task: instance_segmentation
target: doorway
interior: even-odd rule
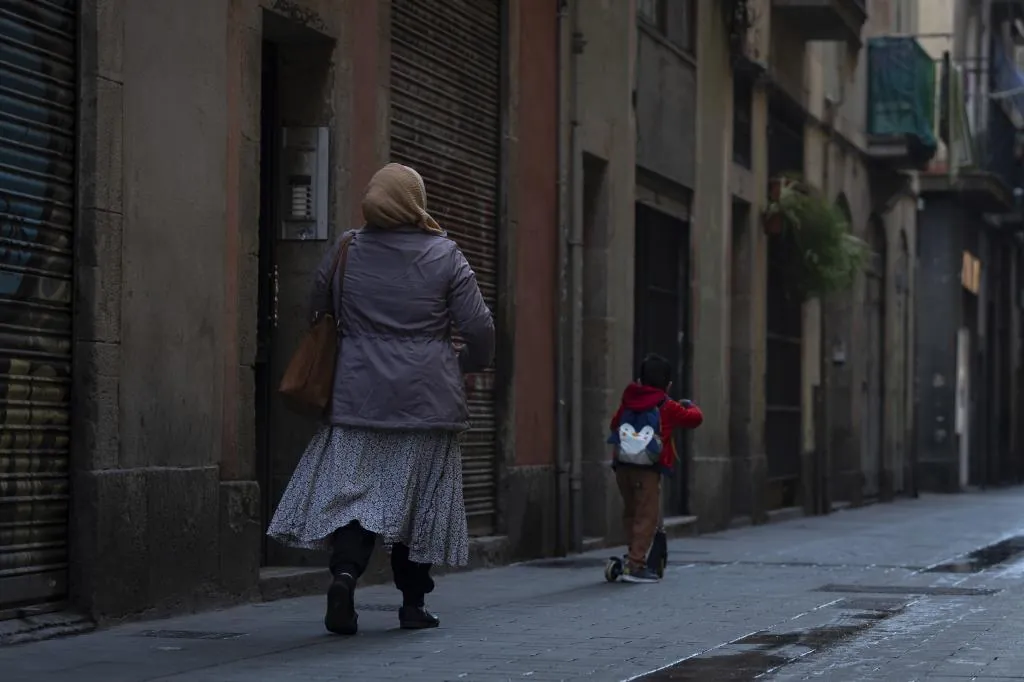
[[[256,354],[253,365],[255,459],[261,494],[261,521],[265,530],[302,454],[319,426],[316,421],[287,409],[275,390],[284,368],[309,325],[308,305],[311,280],[326,251],[331,248],[329,197],[332,158],[329,152],[332,116],[334,43],[323,35],[268,11],[264,11],[260,95],[260,205],[256,275]],[[321,564],[323,559],[316,552],[288,548],[263,537],[263,566],[300,566]]]
[[[900,364],[898,401],[898,418],[894,420],[896,447],[896,461],[893,473],[896,478],[893,488],[895,494],[914,494],[914,468],[912,459],[911,430],[911,396],[910,387],[913,375],[912,367],[911,340],[912,329],[910,292],[910,260],[907,233],[901,230],[895,271],[896,313],[893,317],[900,335]]]
[[[760,287],[754,287],[753,272],[754,231],[751,225],[752,206],[748,203],[735,198],[732,203],[729,304],[730,312],[729,371],[730,383],[729,438],[733,469],[732,484],[732,516],[749,516],[753,510],[751,484],[751,460],[752,450],[750,425],[753,420],[751,386],[753,372],[752,323],[753,293]]]
[[[962,490],[967,487],[970,481],[970,449],[971,445],[972,405],[971,372],[972,366],[971,331],[969,327],[964,326],[958,330],[956,352],[955,432],[958,438],[958,489]]]
[[[673,364],[674,374],[671,398],[687,397],[690,376],[688,364],[689,276],[689,226],[687,222],[638,202],[635,211],[635,237],[634,368],[637,375],[643,358],[647,353],[656,353],[668,359]],[[666,485],[663,505],[666,515],[684,515],[689,513],[689,475],[688,436],[684,433],[675,433],[674,438],[678,456],[671,481]]]
[[[271,482],[271,440],[272,400],[274,395],[272,362],[274,338],[277,325],[276,294],[279,286],[274,244],[274,225],[277,208],[276,184],[278,161],[278,51],[275,42],[264,41],[262,47],[261,93],[260,186],[257,325],[256,356],[254,365],[256,452],[257,475],[261,490],[261,555],[264,566],[268,563],[268,539],[265,533],[273,512],[272,497],[268,493]]]
[[[793,249],[792,237],[786,232],[768,238],[767,254],[765,403],[764,443],[767,461],[768,485],[766,505],[769,510],[801,506],[802,464],[802,383],[803,377],[802,346],[803,322],[802,299],[790,286],[788,277]]]
[[[1012,260],[1015,246],[1010,239],[1004,239],[1001,244],[995,259],[999,271],[991,280],[996,301],[996,331],[993,338],[995,345],[995,373],[997,390],[992,410],[996,420],[995,429],[996,447],[990,449],[995,456],[995,484],[1004,485],[1012,483],[1013,458],[1011,430],[1012,384],[1013,367],[1011,351],[1011,324],[1013,312],[1013,273]]]
[[[766,289],[764,415],[763,439],[767,463],[766,510],[801,506],[803,438],[803,406],[802,402],[803,368],[802,356],[803,318],[802,297],[793,291],[789,281],[790,261],[795,247],[788,232],[768,237]],[[793,173],[799,174],[804,172],[804,120],[802,112],[783,95],[774,92],[770,98],[768,124],[768,167],[770,180]]]
[[[869,229],[870,260],[865,271],[865,284],[864,313],[866,346],[865,359],[865,375],[862,384],[862,425],[861,458],[863,480],[862,493],[865,498],[873,498],[891,493],[891,471],[887,471],[884,438],[885,400],[885,342],[886,240],[884,223],[877,216],[872,219]]]

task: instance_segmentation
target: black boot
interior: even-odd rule
[[[427,629],[439,627],[440,621],[438,617],[425,608],[422,599],[416,600],[410,600],[406,599],[399,611],[400,628],[405,629]]]
[[[325,627],[329,632],[339,635],[355,635],[358,628],[357,624],[358,618],[354,605],[354,592],[356,581],[349,573],[340,573],[334,577],[328,592],[327,609],[324,621]]]

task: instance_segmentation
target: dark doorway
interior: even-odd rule
[[[887,497],[891,494],[892,482],[885,451],[884,421],[886,412],[885,373],[886,369],[885,356],[885,304],[887,257],[885,225],[879,217],[874,216],[869,227],[869,242],[871,253],[865,272],[865,292],[863,314],[865,329],[865,375],[862,385],[862,422],[861,465],[864,483],[862,491],[864,498]]]
[[[331,171],[329,114],[322,103],[330,101],[334,90],[334,74],[331,67],[334,44],[323,36],[269,11],[264,11],[260,116],[260,213],[258,223],[258,290],[256,334],[257,357],[254,363],[255,424],[257,475],[260,484],[262,521],[266,526],[318,424],[306,416],[290,410],[278,397],[276,388],[284,368],[309,326],[308,310],[311,280],[325,252],[331,250],[331,227],[321,230],[318,221],[292,219],[314,213],[330,219],[330,208],[322,208],[317,197],[322,196]],[[264,538],[264,566],[303,566],[323,563],[319,552],[288,547]],[[308,183],[309,191],[293,202],[298,187],[291,182]],[[304,157],[306,153],[316,154],[316,162]],[[312,169],[309,173],[292,171]]]
[[[916,495],[915,482],[914,450],[912,438],[911,384],[914,375],[911,356],[912,310],[909,294],[911,271],[911,262],[907,237],[905,232],[901,230],[895,283],[897,311],[894,317],[901,337],[902,372],[900,377],[899,418],[896,422],[897,454],[897,462],[896,475],[902,474],[893,489],[896,494]]]
[[[793,246],[785,231],[769,238],[767,247],[765,408],[764,441],[768,472],[766,507],[772,509],[799,506],[802,502],[800,497],[803,441],[802,348],[803,322],[802,298],[790,288],[788,275]],[[781,95],[774,94],[770,105],[768,135],[770,178],[802,173],[804,164],[804,122],[798,109]]]
[[[670,359],[676,371],[671,394],[673,398],[689,397],[688,336],[689,304],[689,227],[687,222],[639,203],[636,207],[634,365],[637,375],[642,358],[648,353],[656,353]],[[689,514],[688,434],[676,433],[675,440],[678,456],[673,477],[665,487],[664,508],[667,515]]]
[[[734,199],[732,206],[730,269],[730,330],[729,365],[730,387],[729,436],[733,470],[732,483],[732,516],[750,515],[754,509],[751,485],[751,459],[752,449],[750,425],[753,420],[751,387],[753,350],[752,346],[753,334],[753,296],[760,296],[761,286],[754,286],[753,273],[754,231],[751,226],[752,206],[748,203]]]
[[[994,450],[996,455],[996,483],[1003,485],[1013,482],[1012,468],[1013,464],[1010,411],[1013,404],[1012,391],[1012,378],[1013,370],[1010,329],[1013,311],[1012,290],[1013,282],[1012,259],[1015,246],[1010,239],[1004,239],[998,250],[997,257],[998,273],[993,283],[997,300],[996,331],[994,338],[996,345],[995,363],[996,367],[994,373],[997,379],[997,395],[995,399],[993,412],[996,420],[996,432],[997,446]]]
[[[255,366],[255,401],[256,457],[258,481],[263,492],[261,496],[261,517],[264,532],[273,512],[271,495],[267,494],[271,487],[270,429],[273,391],[272,378],[273,341],[277,324],[277,298],[278,276],[274,253],[274,226],[277,198],[276,190],[278,135],[278,86],[277,71],[278,57],[276,44],[264,40],[262,51],[261,129],[260,152],[260,206],[259,223],[257,344]],[[265,532],[262,536],[262,561],[267,564],[267,540]]]
[[[798,295],[789,290],[787,277],[791,245],[785,236],[773,236],[768,242],[768,267],[766,337],[765,412],[765,433],[764,438],[768,471],[767,506],[771,509],[799,506],[802,464],[802,326],[803,322],[801,301]]]
[[[966,469],[966,476],[961,485],[982,485],[984,481],[984,461],[981,455],[984,451],[983,406],[984,395],[983,386],[984,355],[981,349],[981,338],[979,334],[979,309],[982,304],[977,295],[965,287],[961,287],[962,307],[965,332],[967,336],[967,356],[964,360],[966,365],[966,434],[961,434],[962,446],[962,468]]]

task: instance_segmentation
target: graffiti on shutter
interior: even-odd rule
[[[76,81],[76,1],[72,0],[8,0],[0,4],[0,620],[56,607],[66,594],[67,568],[69,429],[72,294],[72,266]]]

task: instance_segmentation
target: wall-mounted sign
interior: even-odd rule
[[[981,267],[980,260],[968,251],[964,251],[963,254],[961,274],[961,283],[964,288],[974,295],[978,295],[980,289]]]

